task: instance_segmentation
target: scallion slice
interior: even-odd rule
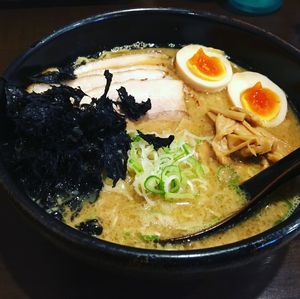
[[[164,192],[161,188],[162,184],[161,183],[161,179],[159,177],[152,175],[148,177],[147,177],[144,183],[144,186],[146,190],[155,194],[164,194]]]
[[[185,133],[183,136],[176,136],[174,141],[167,147],[163,147],[155,150],[153,146],[140,138],[131,137],[133,141],[132,143],[128,161],[129,169],[133,169],[135,173],[133,186],[138,194],[144,197],[149,204],[160,197],[166,200],[180,200],[193,199],[201,193],[207,186],[205,175],[208,171],[196,157],[196,144],[194,135],[189,135]]]

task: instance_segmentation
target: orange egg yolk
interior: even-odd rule
[[[219,58],[218,57],[208,56],[205,54],[202,48],[201,48],[187,61],[187,65],[191,72],[198,77],[205,80],[212,81],[218,81],[222,79],[225,75],[225,68],[223,64]]]
[[[266,88],[262,86],[261,82],[257,82],[254,86],[245,90],[241,95],[241,103],[245,109],[253,113],[259,117],[264,120],[270,120],[277,116],[280,110],[280,100],[278,95],[270,89]]]

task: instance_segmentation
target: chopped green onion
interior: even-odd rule
[[[181,176],[179,167],[175,165],[171,165],[167,166],[163,169],[161,177],[163,181],[167,179],[166,178],[172,175],[172,176],[174,175],[178,176],[179,180],[181,180]]]
[[[292,209],[293,211],[294,205],[291,201],[292,200],[287,199],[289,200],[285,200],[287,201],[285,202],[288,208],[288,214]]]
[[[140,141],[142,139],[139,135],[135,135],[135,137],[133,139],[134,142]]]
[[[140,173],[143,172],[143,168],[141,164],[137,161],[139,160],[129,159],[128,162],[130,166],[136,173]]]
[[[200,162],[194,158],[192,157],[190,157],[187,161],[191,164],[193,169],[195,170],[197,176],[200,177],[204,176],[205,173],[203,168]]]
[[[220,166],[218,169],[217,173],[217,177],[219,181],[220,182],[224,182],[228,184],[229,185],[238,185],[239,183],[239,177],[235,170],[229,166]]]
[[[191,153],[190,148],[190,146],[189,145],[185,143],[185,144],[182,145],[183,151],[184,149],[185,154],[187,154],[187,155]]]
[[[126,230],[123,234],[123,236],[126,240],[127,239],[131,237],[131,232],[127,231]]]
[[[180,137],[180,134],[172,143],[169,147],[164,147],[156,150],[141,138],[136,138],[132,135],[132,143],[128,161],[129,169],[134,169],[134,181],[133,185],[137,193],[145,198],[146,202],[157,198],[158,195],[167,200],[178,199],[192,199],[200,193],[201,189],[205,189],[207,184],[205,175],[208,171],[195,156],[195,150],[196,144],[195,139],[198,136],[192,135],[188,135]],[[150,197],[155,195],[155,198]]]
[[[163,182],[163,188],[165,192],[175,193],[179,191],[180,187],[180,178],[175,175],[169,177],[164,181]]]
[[[141,238],[146,241],[154,241],[159,239],[160,237],[159,235],[153,234],[151,235],[141,235]]]
[[[181,152],[181,153],[174,157],[174,160],[175,162],[181,159],[187,155],[183,152]]]
[[[164,192],[161,188],[161,181],[159,177],[153,175],[153,176],[148,176],[144,183],[144,186],[146,190],[155,194],[164,194]]]
[[[235,190],[236,193],[242,197],[244,196],[244,192],[240,188],[239,186],[240,182],[240,178],[238,174],[234,169],[229,166],[220,166],[217,172],[217,177],[218,181],[227,184],[230,189]]]

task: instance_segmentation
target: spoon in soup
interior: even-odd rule
[[[274,164],[243,183],[239,186],[246,196],[247,204],[243,207],[217,223],[209,227],[193,233],[167,239],[161,239],[156,242],[164,245],[168,243],[173,244],[177,244],[200,239],[201,238],[206,237],[212,234],[226,230],[232,227],[249,216],[260,207],[261,207],[264,202],[265,196],[278,186],[280,184],[293,176],[295,176],[300,173],[300,147]]]

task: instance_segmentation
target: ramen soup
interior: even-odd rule
[[[126,130],[131,139],[128,154],[126,177],[116,181],[102,173],[102,187],[96,200],[85,201],[75,214],[71,206],[65,205],[61,219],[70,226],[111,242],[142,248],[185,249],[206,248],[235,242],[260,233],[278,224],[291,215],[299,203],[299,196],[292,189],[290,195],[279,189],[270,197],[277,197],[254,215],[227,231],[213,235],[204,239],[183,244],[171,244],[161,245],[156,241],[189,234],[211,226],[243,207],[246,203],[245,196],[238,185],[263,170],[300,146],[300,132],[299,123],[293,111],[288,107],[285,94],[275,83],[262,74],[247,71],[233,63],[222,50],[200,45],[190,45],[180,48],[156,48],[145,44],[143,48],[131,47],[116,48],[92,58],[79,57],[75,64],[72,78],[63,79],[63,84],[73,88],[80,87],[85,94],[81,102],[81,107],[104,94],[107,80],[103,74],[106,69],[112,74],[112,81],[106,96],[115,102],[125,95],[133,96],[136,102],[145,104],[149,98],[152,106],[143,116],[128,119]],[[28,85],[27,92],[40,94],[56,86],[43,82]],[[42,73],[47,75],[62,69],[51,68]],[[115,106],[121,114],[126,109]]]

